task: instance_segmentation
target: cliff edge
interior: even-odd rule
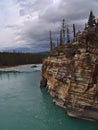
[[[43,61],[42,72],[41,87],[46,87],[48,92],[50,93],[53,98],[53,102],[58,105],[66,109],[67,113],[70,117],[74,117],[83,119],[97,121],[98,123],[98,31],[97,26],[88,29],[84,31],[77,34],[73,43],[68,44],[60,46],[51,51],[48,57]]]

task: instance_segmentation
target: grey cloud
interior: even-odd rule
[[[21,0],[17,0],[20,2],[21,2],[21,8],[25,9],[25,10],[29,9],[30,12],[28,13],[32,13],[32,11],[39,11],[40,9],[40,12],[38,12],[39,15],[37,23],[36,23],[29,21],[28,20],[28,24],[26,23],[25,22],[25,26],[27,26],[27,29],[25,29],[23,34],[22,37],[25,37],[26,40],[30,42],[30,46],[32,43],[32,46],[36,46],[40,44],[40,47],[44,47],[45,45],[45,48],[48,47],[49,41],[49,29],[54,30],[54,34],[52,35],[56,37],[55,38],[58,36],[57,29],[59,32],[59,29],[61,25],[61,21],[64,17],[66,21],[66,23],[70,24],[74,23],[78,24],[77,27],[78,29],[81,24],[81,28],[83,28],[84,22],[83,24],[84,20],[86,23],[87,19],[88,15],[89,15],[89,11],[92,9],[94,9],[94,12],[96,12],[95,6],[98,5],[98,2],[95,0],[75,0],[61,0],[58,5],[52,4],[52,0],[47,1],[45,0],[35,0],[34,2],[30,1],[29,2]],[[34,43],[35,41],[36,43],[36,44]],[[31,26],[28,26],[29,25]]]
[[[67,22],[71,21],[83,19],[87,17],[92,5],[93,4],[89,4],[89,2],[86,2],[82,0],[83,1],[76,1],[78,0],[74,1],[72,0],[68,1],[62,0],[58,7],[56,8],[53,6],[52,6],[46,10],[43,14],[40,15],[41,18],[46,20],[47,21],[51,21],[55,22],[61,19],[65,18],[65,19],[69,21]]]
[[[25,15],[25,11],[22,9],[21,8],[19,12],[20,16],[24,16]]]
[[[9,24],[5,26],[5,28],[9,28],[14,29],[16,30],[20,28],[20,26],[16,24],[10,24],[9,26]]]
[[[41,1],[37,0],[32,0],[34,1],[30,0],[26,1],[27,0],[18,0],[16,1],[20,4],[21,8],[22,9],[29,13],[32,13],[34,11],[40,11],[41,9],[41,11],[47,7],[47,5],[48,5],[53,2],[51,1],[53,0],[39,0]]]
[[[91,9],[93,10],[96,17],[98,17],[98,13],[97,9],[98,5],[98,1],[96,0],[74,0],[59,0],[54,4],[53,5],[53,0],[17,0],[17,2],[19,5],[19,15],[24,17],[21,18],[24,18],[22,25],[18,28],[16,28],[20,30],[17,35],[20,35],[21,40],[23,40],[26,46],[30,48],[32,48],[33,52],[36,48],[36,51],[43,50],[48,50],[49,48],[49,31],[52,30],[53,34],[53,39],[55,43],[57,37],[59,36],[59,32],[61,25],[61,24],[63,17],[66,21],[66,24],[73,25],[71,24],[75,23],[77,24],[77,28],[78,30],[80,26],[82,28],[84,27],[84,23],[87,22],[88,16]],[[18,27],[13,25],[10,25],[7,27],[12,28],[13,28]],[[35,16],[33,19],[33,15],[35,12]],[[28,20],[27,18],[28,16]]]

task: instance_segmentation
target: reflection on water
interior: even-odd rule
[[[0,78],[1,80],[5,78],[9,79],[9,78],[13,76],[16,77],[20,74],[21,74],[21,72],[15,71],[0,71]]]

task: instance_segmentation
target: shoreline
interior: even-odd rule
[[[0,66],[0,71],[1,69],[13,68],[13,67],[28,66],[28,65],[31,66],[31,65],[39,65],[39,64],[23,64],[23,65],[15,65],[15,66],[2,66],[2,67]],[[40,63],[41,64],[41,63]]]

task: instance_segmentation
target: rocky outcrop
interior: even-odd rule
[[[53,98],[53,102],[58,105],[66,109],[68,115],[72,117],[75,117],[90,120],[98,121],[98,44],[97,42],[86,44],[77,41],[71,44],[67,44],[56,48],[52,51],[51,51],[49,56],[43,61],[42,72],[41,86],[42,86],[46,87],[48,92],[50,93]]]

